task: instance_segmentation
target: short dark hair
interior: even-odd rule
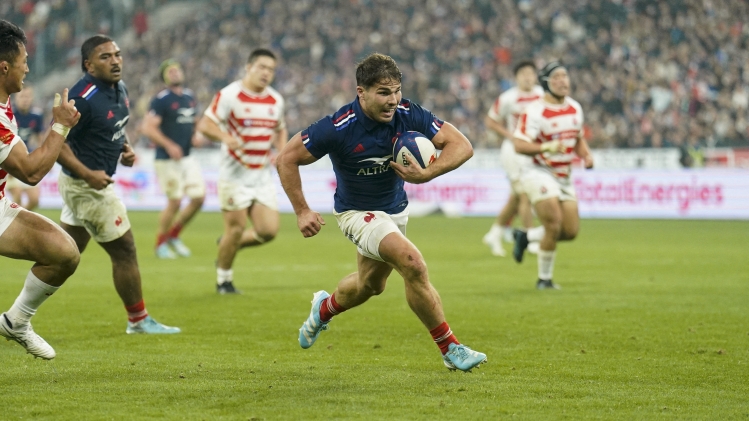
[[[368,56],[357,65],[356,72],[356,84],[364,88],[369,88],[382,81],[388,80],[401,82],[402,74],[396,62],[392,57],[378,53],[374,53]]]
[[[513,69],[513,74],[516,75],[522,69],[526,67],[530,67],[535,71],[533,72],[538,71],[534,61],[527,59],[516,63]]]
[[[0,61],[6,61],[12,64],[21,51],[20,46],[21,44],[25,45],[27,41],[24,31],[20,29],[17,25],[5,20],[0,20]]]
[[[111,38],[105,35],[95,35],[85,40],[81,47],[81,67],[83,72],[87,72],[85,62],[90,56],[95,48],[102,44],[114,41]]]
[[[271,50],[264,48],[259,48],[254,50],[253,50],[249,56],[248,59],[247,63],[254,63],[255,60],[259,57],[264,56],[272,58],[273,60],[277,60],[276,56]]]

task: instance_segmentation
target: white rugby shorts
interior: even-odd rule
[[[15,203],[8,198],[4,196],[0,199],[0,237],[6,231],[13,221],[23,208],[19,205]]]
[[[379,246],[382,240],[389,234],[395,232],[399,232],[405,236],[408,219],[408,210],[393,215],[380,211],[359,211],[352,210],[339,213],[334,213],[339,227],[343,233],[350,241],[356,245],[359,253],[364,256],[379,261],[384,261],[379,253]]]
[[[92,188],[83,180],[73,178],[61,172],[58,181],[58,187],[64,203],[61,215],[61,222],[73,226],[84,227],[94,240],[99,243],[111,242],[123,236],[131,227],[124,203],[116,196],[113,183],[101,190],[96,190]]]
[[[531,169],[523,172],[523,175],[521,179],[523,188],[531,203],[534,204],[540,201],[551,198],[557,198],[561,201],[577,201],[575,190],[569,179],[562,179],[554,176],[546,171],[538,169]]]
[[[189,155],[178,160],[166,159],[161,159],[155,160],[154,167],[157,178],[161,189],[166,195],[168,199],[181,199],[186,196],[192,199],[205,197],[206,189],[200,165],[196,159]]]
[[[272,182],[249,186],[224,180],[219,180],[218,185],[219,198],[221,210],[228,211],[247,209],[254,203],[259,203],[271,209],[276,210],[278,209],[276,190],[275,186]]]

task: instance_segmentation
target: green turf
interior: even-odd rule
[[[242,252],[235,267],[235,284],[246,293],[241,296],[218,296],[214,293],[216,240],[221,228],[220,214],[201,214],[183,237],[196,256],[176,261],[157,261],[152,253],[155,213],[131,213],[139,254],[147,307],[157,320],[183,328],[183,334],[172,336],[126,336],[124,311],[112,285],[109,258],[94,244],[84,254],[78,272],[34,317],[34,328],[56,348],[59,357],[50,362],[32,359],[16,343],[0,342],[0,419],[86,420],[91,419],[266,419],[405,419],[409,420],[478,419],[749,419],[749,281],[747,257],[748,222],[583,220],[580,238],[559,248],[555,278],[562,291],[535,291],[536,265],[533,255],[522,265],[491,256],[480,240],[491,221],[487,219],[412,218],[408,235],[421,248],[429,266],[432,281],[441,294],[448,320],[460,340],[487,354],[490,362],[472,373],[447,372],[429,335],[406,305],[402,280],[394,274],[384,294],[334,320],[313,349],[301,350],[296,331],[307,316],[313,291],[334,289],[338,279],[355,269],[355,250],[339,232],[332,217],[319,237],[303,240],[291,215],[283,216],[281,234],[272,244]],[[2,259],[3,276],[0,282],[0,310],[9,307],[19,291],[30,263]]]

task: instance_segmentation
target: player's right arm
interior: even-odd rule
[[[242,145],[241,141],[220,128],[219,124],[225,124],[231,111],[231,104],[229,100],[230,95],[223,94],[224,89],[215,95],[210,106],[205,111],[197,126],[197,130],[209,139],[226,144],[227,147],[232,150],[239,149]]]
[[[68,89],[64,89],[59,102],[56,96],[53,114],[55,125],[47,136],[46,140],[41,146],[30,153],[23,142],[18,142],[12,149],[2,164],[2,168],[12,175],[26,184],[35,185],[40,182],[53,166],[59,155],[69,129],[77,124],[81,116],[75,106],[75,100],[68,100]]]
[[[58,163],[84,181],[91,187],[97,190],[101,190],[115,181],[103,170],[92,170],[85,166],[75,155],[68,143],[64,143],[57,158]],[[91,117],[91,112],[90,105],[82,98],[79,102],[79,109],[82,128],[86,127]]]
[[[513,133],[506,127],[505,123],[509,110],[507,105],[509,102],[507,99],[500,96],[491,107],[484,120],[485,126],[497,133],[505,139],[513,139]]]
[[[305,198],[303,193],[299,166],[311,164],[319,159],[310,153],[303,143],[302,138],[302,133],[300,132],[291,138],[279,154],[276,161],[277,169],[281,183],[292,205],[297,216],[298,227],[304,237],[311,237],[317,234],[326,223],[320,214],[310,209]]]
[[[535,114],[530,106],[523,115],[519,118],[517,127],[513,136],[513,143],[517,153],[526,155],[533,156],[547,152],[553,154],[559,152],[562,147],[560,140],[555,140],[547,142],[539,143],[534,142],[541,130],[541,120],[540,115]]]
[[[155,144],[163,148],[172,160],[178,160],[183,157],[182,148],[159,129],[162,122],[162,116],[157,113],[153,108],[150,111],[146,113],[141,124],[141,132]]]

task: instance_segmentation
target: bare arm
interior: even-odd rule
[[[394,169],[399,176],[408,182],[418,184],[427,182],[439,176],[457,168],[473,156],[473,150],[469,140],[458,130],[451,123],[445,122],[442,127],[432,140],[436,148],[442,151],[438,158],[430,165],[426,169],[422,169],[410,156],[408,158],[412,165],[404,166],[394,161],[390,161],[390,166]]]
[[[581,132],[574,148],[576,154],[584,160],[586,170],[594,167],[594,161],[586,140],[583,137]]]
[[[44,142],[39,148],[30,153],[23,142],[18,142],[11,150],[8,156],[2,164],[2,168],[15,177],[25,183],[35,185],[39,183],[52,167],[57,159],[66,138],[52,129]],[[58,105],[56,97],[55,101],[56,105],[53,109],[53,114],[55,122],[69,128],[75,126],[80,118],[80,114],[75,107],[75,101],[68,99],[68,89],[64,89]]]
[[[178,144],[168,137],[159,129],[162,122],[162,117],[150,110],[144,117],[141,126],[141,132],[155,144],[165,149],[165,150],[171,159],[178,160],[183,157],[182,149]]]
[[[221,142],[227,145],[231,149],[237,149],[241,146],[241,142],[228,133],[222,130],[214,120],[204,115],[198,123],[197,129],[205,136],[214,141]]]
[[[493,119],[487,115],[484,120],[485,126],[490,129],[494,131],[504,138],[509,139],[513,139],[513,134],[507,129],[505,125]]]
[[[317,160],[306,148],[302,142],[300,132],[292,137],[277,157],[277,169],[281,183],[292,205],[297,216],[298,226],[304,237],[311,237],[317,234],[325,223],[323,219],[318,212],[312,211],[309,207],[303,193],[299,166],[311,164]]]

